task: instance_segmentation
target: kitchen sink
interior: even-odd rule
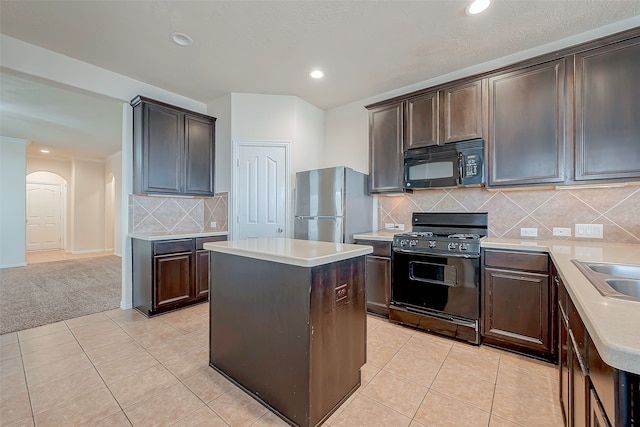
[[[598,291],[605,297],[640,302],[640,265],[615,264],[610,263],[585,262],[576,260],[571,260]]]
[[[626,295],[639,299],[640,299],[640,280],[620,279],[606,279],[605,282],[615,290],[620,293]]]
[[[640,280],[640,265],[625,265],[619,264],[597,263],[586,263],[586,266],[593,271],[611,276],[622,277],[624,278]]]

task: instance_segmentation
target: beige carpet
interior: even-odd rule
[[[0,334],[17,331],[112,309],[119,307],[121,298],[121,258],[114,256],[101,257],[43,263],[14,268],[0,269]]]

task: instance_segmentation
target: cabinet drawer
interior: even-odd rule
[[[196,250],[200,250],[204,249],[203,246],[205,243],[221,241],[226,241],[228,237],[224,236],[213,236],[209,237],[202,237],[196,238]]]
[[[386,257],[391,257],[391,242],[382,241],[362,240],[357,240],[357,244],[372,246],[373,247],[373,251],[372,255]]]
[[[521,270],[544,273],[548,273],[548,255],[541,253],[534,253],[507,251],[485,250],[484,253],[484,263],[485,267],[503,268],[511,270]]]
[[[177,240],[163,241],[154,243],[154,255],[159,255],[175,253],[192,251],[194,248],[194,239],[179,239]]]
[[[568,300],[568,310],[567,314],[568,318],[569,328],[575,339],[575,343],[580,357],[582,361],[586,363],[586,345],[587,347],[586,339],[587,339],[585,327],[577,310],[575,306],[571,300]]]

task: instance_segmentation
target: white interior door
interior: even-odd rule
[[[26,209],[27,213],[27,243],[26,247],[27,251],[44,250],[53,250],[61,248],[61,226],[62,222],[61,197],[61,188],[59,184],[35,184],[27,183]]]
[[[270,143],[259,144],[253,143],[239,143],[237,150],[237,181],[235,197],[237,201],[236,218],[236,239],[243,239],[265,237],[287,237],[288,181],[289,174],[288,159],[288,145],[283,143],[278,144]]]

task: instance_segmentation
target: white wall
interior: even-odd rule
[[[291,143],[292,175],[298,171],[312,169],[320,167],[322,154],[324,112],[316,107],[294,96],[247,94],[232,93],[231,98],[231,140],[236,141],[274,141]]]
[[[361,101],[344,106],[325,111],[325,136],[323,158],[323,167],[327,167],[345,165],[365,174],[369,174],[368,141],[368,114]]]
[[[0,268],[14,267],[26,265],[26,165],[26,141],[13,138],[0,137]]]
[[[73,200],[73,238],[70,244],[70,251],[75,254],[103,251],[105,247],[104,231],[105,227],[105,169],[104,162],[100,161],[74,159],[72,163],[73,184],[72,188]]]
[[[77,60],[4,35],[0,33],[0,67],[48,80],[54,84],[60,84],[84,90],[117,99],[123,101],[122,140],[122,189],[122,251],[123,283],[121,308],[131,308],[131,271],[130,240],[127,235],[128,230],[127,195],[132,192],[132,152],[132,112],[128,102],[139,94],[201,113],[208,113],[205,104],[125,76]],[[21,159],[15,159],[23,162],[26,155],[23,151]],[[24,234],[22,244],[24,248],[26,236]]]
[[[105,177],[113,176],[114,182],[113,216],[112,220],[113,224],[113,244],[114,254],[118,256],[122,256],[122,213],[123,209],[122,200],[122,153],[121,151],[108,158],[105,164]],[[125,204],[124,208],[125,212],[127,208]]]
[[[214,184],[216,193],[229,192],[231,188],[231,169],[232,155],[231,122],[231,93],[216,100],[207,105],[208,114],[216,117],[216,128],[215,171]]]
[[[322,166],[322,160],[324,133],[324,111],[294,96],[294,128],[292,156],[292,163],[293,173],[318,168]]]

